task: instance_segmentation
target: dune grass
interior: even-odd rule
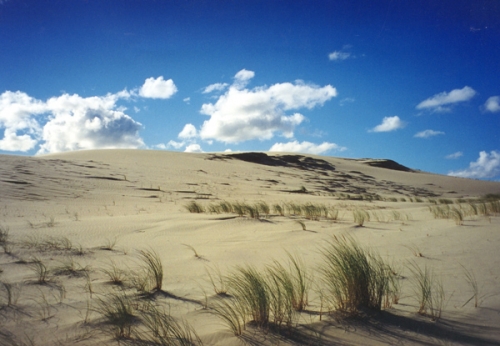
[[[19,284],[15,284],[4,282],[1,283],[1,284],[5,292],[7,306],[12,306],[16,305],[19,298],[21,294],[22,288],[23,287]]]
[[[334,237],[321,251],[324,262],[320,269],[322,280],[328,294],[327,298],[333,309],[350,314],[356,314],[365,308],[376,310],[381,310],[384,298],[395,294],[398,287],[391,287],[391,268],[377,255],[359,246],[353,238],[345,236],[341,237]]]
[[[462,307],[466,305],[472,300],[474,300],[474,306],[476,309],[479,305],[479,287],[475,276],[473,272],[467,269],[465,266],[461,265],[462,268],[467,282],[471,288],[473,292],[473,294],[470,299],[467,300]]]
[[[118,267],[114,261],[110,260],[110,263],[108,267],[102,268],[99,270],[103,273],[109,278],[109,282],[113,284],[118,286],[123,285],[128,278],[128,275],[126,271]]]
[[[154,250],[151,249],[147,250],[139,250],[139,256],[142,260],[144,264],[144,269],[143,273],[146,274],[144,278],[147,285],[145,288],[149,291],[161,291],[162,289],[163,279],[164,275],[162,262],[158,254]]]
[[[202,342],[192,327],[184,321],[179,321],[164,311],[151,304],[147,304],[145,308],[141,310],[140,315],[142,329],[136,328],[132,333],[135,342],[142,343],[148,345],[177,346],[191,346],[202,345]]]
[[[422,269],[414,262],[410,262],[408,268],[414,277],[410,278],[413,285],[414,296],[418,303],[418,309],[416,313],[430,317],[434,321],[440,320],[445,301],[445,295],[443,286],[441,281],[434,275],[433,271],[426,266]]]
[[[191,213],[201,213],[205,212],[205,208],[195,201],[191,201],[184,207]]]
[[[47,282],[49,274],[49,269],[43,261],[39,258],[35,256],[36,257],[33,257],[31,261],[30,266],[34,273],[38,284],[44,284]]]
[[[260,270],[252,266],[244,266],[236,267],[234,271],[224,279],[227,286],[228,298],[221,298],[209,306],[209,312],[222,319],[225,324],[232,330],[235,335],[241,335],[247,322],[252,322],[258,327],[266,330],[272,326],[279,329],[283,327],[291,329],[297,317],[297,311],[303,311],[308,303],[308,293],[311,283],[311,279],[302,259],[298,256],[287,253],[289,261],[286,267],[276,260],[264,270]]]
[[[370,221],[370,214],[366,211],[362,209],[356,209],[352,211],[353,215],[353,219],[357,226],[362,227],[366,221]]]
[[[205,270],[209,278],[210,283],[213,287],[215,294],[221,296],[226,296],[228,290],[226,280],[224,276],[223,276],[219,267],[217,266],[212,267],[214,268],[207,268],[206,266]]]
[[[106,295],[107,299],[97,298],[97,304],[95,311],[101,315],[105,320],[106,324],[110,326],[116,339],[129,338],[131,335],[133,325],[137,322],[137,312],[135,308],[135,304],[129,296],[122,292],[118,293],[111,293]]]

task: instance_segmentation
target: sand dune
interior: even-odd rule
[[[496,199],[480,200],[487,194],[500,194],[500,183],[441,176],[412,169],[390,160],[346,159],[308,155],[259,153],[195,154],[159,151],[119,150],[101,150],[65,153],[34,157],[0,156],[0,269],[0,345],[40,345],[153,344],[145,327],[145,316],[156,309],[194,330],[203,345],[340,345],[432,344],[500,345],[500,254],[500,215],[494,209]],[[279,329],[273,324],[260,327],[248,319],[243,336],[238,336],[210,309],[222,301],[231,302],[232,298],[215,294],[207,269],[217,281],[216,267],[224,277],[250,264],[262,272],[275,261],[287,266],[288,252],[302,258],[312,281],[305,310],[295,313],[291,326]],[[363,310],[354,315],[335,312],[327,297],[320,269],[325,261],[321,248],[343,234],[354,238],[362,247],[378,253],[395,271],[394,275],[401,288],[398,302],[379,311]],[[435,282],[441,282],[444,293],[440,317],[417,313],[419,306],[415,289],[415,266],[433,271]],[[125,338],[116,339],[117,328],[103,315],[103,306],[114,297],[126,297],[132,310],[130,335],[125,329]],[[164,273],[161,290],[154,293],[141,291],[140,279],[144,265],[139,250],[158,254]],[[261,208],[259,217],[227,212],[215,213],[223,201],[250,205],[261,202],[270,206],[269,215]],[[320,206],[331,213],[314,216],[286,210],[281,216],[274,204],[290,209],[291,204]],[[190,213],[185,206],[194,202],[207,210],[212,205],[212,212]],[[353,219],[357,211],[370,217],[360,224]],[[471,277],[477,284],[477,308]]]

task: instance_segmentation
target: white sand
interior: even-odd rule
[[[500,193],[500,183],[469,180],[419,172],[407,172],[369,166],[366,161],[314,156],[307,157],[272,155],[274,165],[252,163],[218,154],[192,154],[157,151],[120,150],[74,152],[36,157],[0,156],[0,226],[9,229],[9,255],[0,250],[0,282],[12,284],[17,300],[7,307],[7,291],[0,286],[0,345],[27,344],[32,340],[35,345],[88,345],[116,343],[99,313],[87,309],[89,303],[96,307],[98,299],[123,290],[133,297],[137,292],[127,283],[122,287],[113,286],[101,269],[111,267],[111,261],[130,275],[140,266],[138,250],[153,249],[160,255],[164,268],[163,295],[156,296],[154,303],[166,308],[173,317],[186,320],[195,330],[205,345],[388,344],[457,344],[500,345],[500,253],[500,215],[467,217],[461,226],[451,220],[435,219],[429,210],[429,198],[474,198],[490,193]],[[292,335],[280,335],[248,326],[243,338],[234,336],[222,321],[205,310],[203,305],[216,299],[205,269],[218,266],[225,275],[237,266],[250,264],[262,268],[274,260],[285,261],[287,251],[300,254],[319,285],[321,275],[316,271],[322,260],[319,250],[333,235],[351,234],[363,245],[378,252],[382,257],[403,271],[401,302],[377,314],[341,319],[336,314],[324,315],[319,322],[320,302],[316,286],[310,291],[310,305],[299,316]],[[295,217],[273,215],[259,220],[228,214],[190,214],[184,206],[193,199],[205,206],[212,202],[228,201],[280,203],[322,203],[339,209],[338,222],[304,220],[308,231],[303,231]],[[418,314],[408,264],[413,261],[422,267],[428,266],[443,283],[447,301],[441,319],[436,322]],[[91,299],[83,276],[56,274],[55,270],[71,260],[83,267],[88,266],[94,294]],[[37,284],[30,262],[36,255],[51,271],[46,284]],[[379,222],[373,217],[361,227],[356,227],[351,213],[358,207],[391,221]],[[475,274],[479,289],[479,307],[475,308],[472,290],[465,277],[462,265]],[[339,200],[339,193],[380,195],[385,201]],[[63,238],[71,240],[73,250],[36,245]],[[391,220],[394,210],[410,220]],[[112,251],[100,249],[117,241]],[[309,193],[292,193],[304,187]],[[86,252],[78,256],[77,246]],[[192,246],[201,258],[195,258]]]

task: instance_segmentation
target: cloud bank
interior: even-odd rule
[[[254,76],[254,72],[243,69],[235,75],[234,82],[224,94],[220,95],[215,103],[207,103],[203,104],[200,112],[210,117],[202,125],[199,131],[199,137],[204,140],[214,140],[226,143],[236,143],[254,139],[263,140],[271,139],[277,133],[287,138],[293,137],[294,129],[305,120],[304,116],[298,112],[286,113],[303,108],[311,109],[324,103],[337,95],[336,89],[330,85],[322,87],[305,84],[299,81],[294,83],[278,83],[268,87],[264,86],[248,89],[247,85]]]
[[[140,96],[150,98],[167,98],[172,96],[177,90],[172,80],[165,81],[162,77],[154,78],[147,78],[137,94],[137,89],[130,91],[124,90],[117,93],[109,93],[103,96],[82,97],[76,94],[70,95],[65,93],[59,96],[52,97],[45,101],[38,100],[20,91],[6,91],[0,95],[0,127],[5,132],[0,142],[0,150],[25,152],[34,149],[39,146],[38,154],[85,149],[126,148],[137,148],[144,147],[144,143],[138,132],[143,128],[141,124],[125,113],[126,108],[117,105],[118,100],[128,100]]]
[[[275,152],[296,152],[314,154],[321,154],[332,150],[343,151],[347,149],[345,147],[341,147],[334,143],[324,142],[318,145],[310,142],[304,141],[299,143],[298,141],[293,141],[285,143],[275,143],[268,151]]]
[[[429,110],[439,112],[446,112],[452,110],[448,107],[443,107],[447,105],[452,105],[458,103],[468,101],[476,95],[476,91],[470,87],[466,86],[461,89],[455,89],[449,92],[442,92],[431,97],[419,103],[416,107],[418,109],[425,110]]]
[[[451,172],[447,175],[459,177],[479,179],[492,178],[496,177],[500,175],[500,152],[496,151],[491,151],[489,154],[485,151],[481,151],[479,154],[479,158],[474,162],[470,163],[468,168],[463,170],[455,171]]]
[[[370,132],[389,132],[397,130],[402,128],[406,125],[405,124],[398,116],[395,116],[391,117],[384,117],[381,124],[377,125],[372,129],[368,131]]]

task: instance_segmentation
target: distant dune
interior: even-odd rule
[[[388,159],[348,159],[291,153],[211,153],[197,154],[161,151],[121,150],[93,150],[28,157],[0,155],[0,345],[94,345],[98,344],[165,345],[198,344],[211,345],[348,345],[427,344],[500,345],[500,253],[500,183],[451,177],[418,171]],[[378,275],[387,275],[387,284],[380,289],[380,304],[352,303],[354,289],[369,285],[353,283],[348,295],[337,301],[332,287],[348,287],[329,277],[326,254],[339,245],[360,246],[372,266],[382,263]],[[301,305],[284,283],[286,274],[294,281],[298,274],[293,259],[304,270],[305,290]],[[258,305],[252,305],[242,292],[261,292]],[[430,282],[427,300],[418,285],[424,277]]]

